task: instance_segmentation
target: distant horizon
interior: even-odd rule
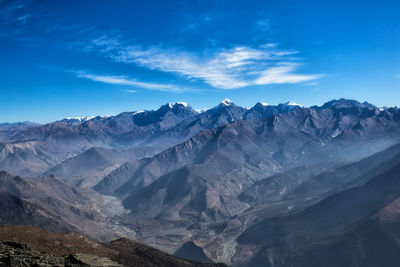
[[[331,3],[314,0],[298,1],[293,0],[251,1],[236,0],[206,1],[117,1],[113,2],[88,0],[82,2],[38,0],[2,0],[0,6],[0,117],[1,122],[34,121],[44,123],[67,117],[91,116],[101,114],[116,114],[128,110],[153,109],[165,103],[180,101],[188,102],[196,109],[212,106],[222,99],[228,98],[242,106],[249,106],[258,101],[274,104],[292,100],[306,106],[323,103],[333,99],[344,98],[366,101],[379,106],[400,106],[400,30],[400,2],[388,0],[377,3],[373,1],[337,1]]]
[[[321,106],[331,101],[344,99],[345,100],[354,100],[362,104],[365,103],[372,104],[378,108],[391,107],[397,108],[397,105],[391,106],[380,106],[370,102],[366,101],[362,101],[355,99],[341,98],[337,98],[326,101],[318,104],[304,105],[295,101],[289,100],[284,102],[276,103],[271,103],[264,101],[256,101],[253,105],[249,106],[245,106],[241,105],[234,101],[228,98],[225,98],[218,102],[213,106],[205,107],[200,108],[194,107],[188,102],[184,101],[178,101],[165,103],[158,106],[158,107],[146,109],[124,110],[114,114],[96,114],[76,116],[69,116],[49,121],[42,122],[27,120],[19,121],[7,122],[0,121],[0,124],[28,123],[32,123],[42,125],[66,119],[70,119],[89,118],[89,120],[93,118],[99,117],[116,116],[122,113],[127,112],[150,111],[155,111],[159,109],[163,106],[170,104],[174,104],[185,103],[189,105],[192,109],[200,113],[216,107],[225,100],[231,100],[234,105],[249,109],[253,107],[258,103],[265,103],[271,106],[276,106],[280,104],[286,104],[292,102],[301,106],[305,108],[309,108],[313,106]]]

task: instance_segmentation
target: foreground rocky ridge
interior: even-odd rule
[[[0,266],[19,266],[23,267],[36,266],[49,266],[60,267],[64,266],[69,267],[84,267],[93,266],[116,267],[122,267],[123,265],[114,262],[107,258],[88,254],[71,254],[67,256],[59,256],[37,251],[35,248],[28,244],[10,241],[0,241]]]
[[[132,266],[136,267],[141,266],[151,267],[160,266],[180,266],[184,267],[195,266],[199,267],[214,266],[226,266],[224,264],[198,263],[181,259],[128,239],[121,239],[108,243],[96,243],[87,239],[80,235],[73,233],[63,233],[49,232],[28,226],[0,226],[0,266],[73,266],[77,267],[84,266]]]

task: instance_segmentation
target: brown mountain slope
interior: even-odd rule
[[[103,200],[102,196],[95,192],[84,189],[80,189],[68,184],[62,180],[52,176],[46,176],[39,179],[27,179],[17,176],[13,176],[5,172],[0,171],[0,192],[8,193],[38,206],[59,217],[64,221],[80,229],[97,227],[96,226],[103,216],[100,212],[100,206]]]
[[[21,225],[31,225],[43,228],[44,229],[52,231],[76,231],[77,229],[71,225],[66,222],[63,218],[42,207],[31,202],[32,201],[25,200],[5,192],[0,192],[0,224]]]
[[[222,264],[197,263],[181,259],[147,246],[128,239],[121,239],[108,243],[96,243],[91,241],[80,235],[73,233],[66,233],[48,232],[34,227],[26,226],[0,226],[0,241],[11,241],[19,243],[28,243],[32,247],[48,255],[62,256],[67,257],[63,260],[71,259],[71,257],[83,260],[93,259],[98,260],[98,257],[107,258],[124,266],[146,266],[151,267],[160,266],[186,266],[226,266]],[[76,265],[80,267],[85,265]],[[75,256],[67,256],[72,254]],[[94,264],[91,266],[97,266]]]

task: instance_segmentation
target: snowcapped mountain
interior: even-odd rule
[[[254,121],[268,119],[275,115],[304,111],[310,112],[315,115],[307,119],[304,123],[309,123],[308,128],[312,126],[317,127],[318,123],[317,117],[342,117],[346,116],[349,120],[356,121],[362,118],[372,118],[376,116],[377,120],[387,120],[391,123],[398,122],[399,112],[398,108],[380,109],[370,104],[345,99],[333,100],[319,107],[315,106],[307,108],[293,102],[288,102],[276,105],[270,105],[259,102],[249,109],[242,108],[228,99],[224,99],[221,103],[200,113],[192,109],[189,104],[182,102],[169,103],[162,106],[158,109],[149,111],[141,110],[133,112],[124,112],[114,116],[105,116],[70,118],[43,125],[31,125],[13,130],[13,127],[7,126],[7,142],[13,141],[15,143],[34,140],[48,151],[52,151],[51,156],[56,159],[41,159],[43,165],[36,168],[41,169],[80,153],[91,147],[101,147],[122,149],[137,146],[152,146],[160,150],[185,141],[206,129],[213,129],[219,126],[239,120]],[[332,139],[343,133],[344,124],[336,124],[332,126],[334,130],[331,134]],[[18,174],[25,164],[19,164],[18,161],[8,166],[15,166],[5,169]],[[354,130],[363,131],[368,124],[373,125],[372,120],[354,125]],[[25,172],[22,174],[33,175]]]
[[[227,99],[222,100],[221,103],[222,105],[229,106],[234,103],[229,99],[225,98]]]
[[[303,241],[320,249],[319,244],[304,240],[299,243],[290,241],[297,228],[292,229],[287,219],[280,219],[284,228],[269,220],[275,216],[286,217],[308,209],[317,210],[316,215],[302,214],[301,233],[308,234],[307,223],[314,223],[320,211],[319,202],[341,191],[363,186],[375,176],[380,175],[398,164],[398,146],[365,158],[394,144],[400,143],[400,110],[396,107],[381,109],[369,103],[343,99],[330,101],[320,106],[305,107],[293,102],[272,105],[260,102],[249,108],[241,107],[225,98],[220,104],[201,112],[193,110],[189,104],[182,102],[168,103],[155,110],[143,110],[124,112],[117,115],[63,120],[43,125],[17,126],[4,126],[6,142],[0,144],[0,168],[13,174],[39,177],[42,173],[58,175],[62,180],[50,176],[35,183],[19,178],[5,178],[3,189],[7,194],[25,185],[32,189],[28,192],[40,192],[54,186],[59,194],[75,196],[75,192],[92,192],[94,196],[101,196],[87,188],[92,187],[114,208],[123,212],[109,220],[100,216],[101,221],[89,219],[91,215],[50,195],[36,193],[33,204],[46,209],[51,208],[51,214],[41,212],[50,218],[69,216],[69,223],[90,234],[99,227],[129,235],[170,252],[179,251],[186,255],[193,249],[205,259],[235,264],[241,262],[248,266],[272,257],[276,261],[293,262],[297,259],[272,253],[265,257],[271,250],[276,252],[278,241],[269,228],[278,229],[284,238],[283,249],[290,252],[292,246],[300,249]],[[394,210],[397,204],[382,203],[382,216],[394,217],[386,209]],[[251,240],[258,232],[277,242]],[[29,218],[32,205],[26,202],[28,209],[19,207],[24,218]],[[12,205],[21,199],[7,196],[3,199]],[[341,211],[340,204],[328,201],[336,213]],[[81,215],[88,219],[88,226],[80,224]],[[374,186],[368,186],[363,199],[371,192]],[[380,186],[382,195],[386,195],[387,186]],[[47,220],[37,215],[42,221],[54,223],[62,221]],[[349,238],[347,230],[341,227],[345,238]],[[384,177],[388,181],[396,181],[390,177]],[[356,232],[362,228],[354,224]],[[250,247],[254,254],[246,254]],[[305,253],[316,253],[305,248]],[[99,200],[93,199],[92,203],[97,205]],[[311,257],[298,254],[306,260]],[[317,235],[324,242],[326,237]]]

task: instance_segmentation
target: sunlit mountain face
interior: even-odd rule
[[[399,4],[389,0],[379,3],[353,1],[329,3],[318,1],[147,1],[72,1],[0,0],[0,266],[269,266],[273,267],[338,266],[398,266],[400,230],[400,110],[397,106],[400,99]]]

